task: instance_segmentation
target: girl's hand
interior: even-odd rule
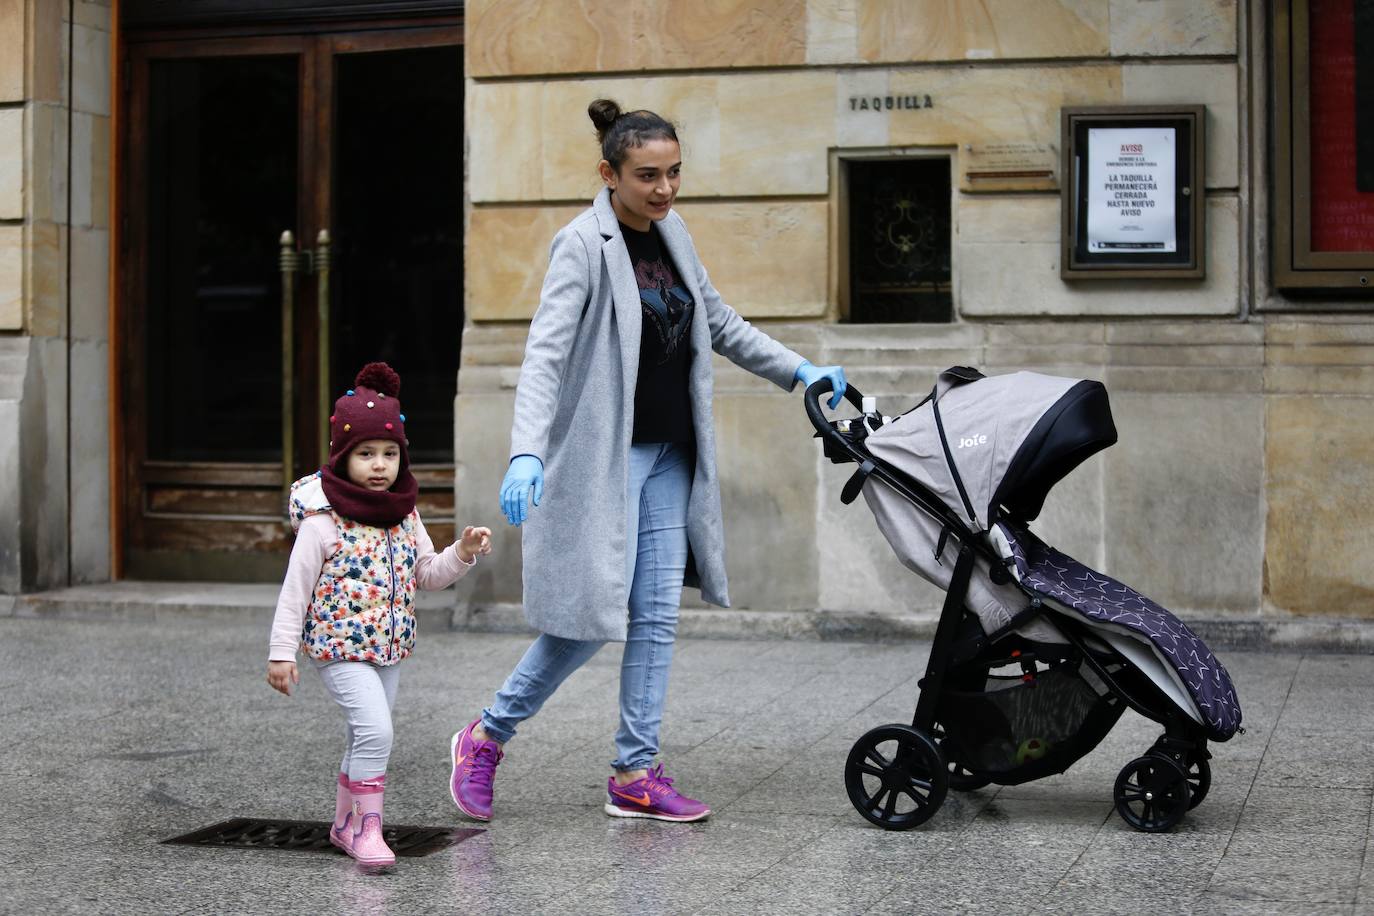
[[[492,552],[491,543],[491,532],[489,528],[468,526],[464,529],[458,544],[458,553],[461,560],[466,563],[472,563],[477,555],[488,555]]]
[[[290,696],[290,684],[299,684],[299,674],[295,661],[269,661],[267,680],[272,688],[286,695]]]

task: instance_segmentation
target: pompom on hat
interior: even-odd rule
[[[414,510],[419,484],[410,471],[404,415],[399,401],[400,377],[385,361],[366,364],[357,374],[353,387],[336,400],[330,421],[330,455],[321,472],[323,489],[331,507],[341,515],[371,525],[393,528]],[[374,439],[391,440],[399,446],[400,460],[396,481],[388,491],[376,492],[353,482],[348,475],[348,455],[359,443]]]
[[[384,439],[396,442],[401,450],[400,472],[404,472],[409,466],[406,435],[404,426],[405,418],[398,398],[401,382],[399,375],[386,362],[372,362],[364,366],[356,376],[353,387],[336,400],[330,420],[330,445],[329,466],[338,474],[347,476],[346,458],[358,443],[372,439]]]

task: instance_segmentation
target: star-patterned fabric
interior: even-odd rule
[[[1001,526],[1010,547],[1022,584],[1094,621],[1125,627],[1149,639],[1179,676],[1197,706],[1211,740],[1224,741],[1232,737],[1241,725],[1242,713],[1229,674],[1204,643],[1172,613],[1130,587],[1097,572],[1042,542],[1028,530],[1002,521]]]

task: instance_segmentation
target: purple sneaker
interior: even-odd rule
[[[613,817],[644,818],[678,822],[689,822],[704,819],[710,815],[710,809],[705,803],[683,796],[672,787],[672,779],[663,775],[663,767],[661,763],[645,776],[626,785],[617,785],[613,776],[608,781],[608,801],[604,807],[605,813]]]
[[[490,821],[492,810],[493,782],[496,767],[503,758],[503,752],[494,740],[478,741],[473,735],[474,728],[480,722],[480,718],[474,720],[463,730],[455,734],[451,741],[452,770],[450,783],[451,797],[458,808],[469,817],[481,821]]]

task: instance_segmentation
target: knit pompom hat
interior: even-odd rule
[[[330,445],[329,466],[338,476],[347,477],[347,456],[358,443],[374,438],[395,441],[400,449],[400,473],[404,473],[409,465],[404,415],[398,398],[400,387],[400,376],[386,362],[373,362],[364,366],[357,375],[353,387],[336,400],[330,420]]]
[[[355,379],[354,386],[336,401],[330,424],[331,435],[329,461],[321,470],[321,485],[331,508],[341,516],[371,525],[390,528],[399,524],[414,510],[418,491],[418,482],[410,470],[403,415],[398,398],[400,382],[398,374],[382,361],[365,365]],[[348,455],[359,443],[374,439],[390,440],[398,444],[400,461],[396,480],[387,491],[373,491],[352,481],[348,475]]]

